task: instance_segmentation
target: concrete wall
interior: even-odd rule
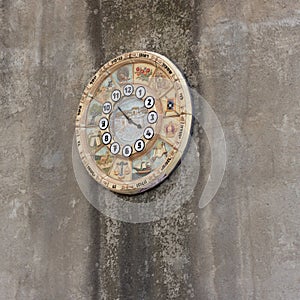
[[[0,56],[1,105],[0,172],[1,179],[0,206],[0,299],[63,299],[163,299],[264,299],[300,299],[300,200],[300,140],[300,2],[291,0],[230,0],[150,1],[66,0],[62,1],[30,0],[1,0],[0,5],[1,21]],[[119,54],[136,49],[153,50],[168,56],[183,70],[191,86],[207,100],[219,117],[225,132],[228,153],[226,173],[219,191],[211,203],[203,209],[198,209],[198,199],[209,173],[210,157],[208,142],[202,129],[196,126],[194,136],[199,143],[201,159],[200,175],[194,198],[169,217],[153,223],[133,224],[113,220],[98,212],[83,196],[75,179],[72,163],[72,143],[76,110],[83,88],[95,71],[105,62]],[[146,201],[152,193],[141,196]],[[163,192],[155,197],[166,196]]]

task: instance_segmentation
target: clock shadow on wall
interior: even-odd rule
[[[193,198],[195,190],[197,186],[200,169],[200,160],[198,148],[193,139],[191,139],[186,152],[182,157],[176,168],[172,172],[167,179],[154,187],[146,191],[136,195],[127,195],[115,193],[105,188],[94,180],[88,173],[81,160],[76,143],[76,139],[74,136],[72,151],[73,168],[78,185],[86,199],[99,211],[112,218],[122,221],[132,223],[143,223],[155,221],[171,215],[185,203]]]
[[[87,86],[80,101],[76,122],[75,137],[73,147],[73,164],[76,178],[80,188],[87,199],[98,210],[111,217],[128,222],[136,223],[153,221],[167,216],[192,197],[199,176],[200,164],[199,152],[196,143],[190,138],[193,120],[192,113],[192,102],[187,83],[179,70],[170,60],[159,54],[146,51],[134,51],[120,56],[110,61],[100,69]]]

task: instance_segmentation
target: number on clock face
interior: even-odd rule
[[[151,109],[154,105],[155,104],[155,100],[152,96],[148,96],[145,100],[145,106],[147,109]]]
[[[133,93],[134,89],[132,85],[131,84],[127,84],[126,86],[125,84],[125,88],[124,86],[123,92],[125,96],[129,96]]]
[[[157,121],[158,117],[157,113],[155,111],[151,111],[148,115],[148,122],[151,124],[155,123]]]
[[[111,153],[115,155],[119,153],[120,149],[120,146],[117,142],[113,142],[115,143],[112,143],[110,148],[111,152]]]
[[[112,106],[110,102],[105,102],[103,106],[103,113],[106,114],[110,113],[112,109]]]
[[[101,118],[99,122],[99,128],[102,130],[104,130],[108,127],[109,123],[108,119],[104,117],[105,118]]]
[[[145,142],[141,139],[140,139],[136,141],[134,146],[136,151],[139,152],[140,152],[144,149],[145,145]]]
[[[108,144],[111,142],[111,134],[107,132],[103,134],[102,139],[103,144],[107,145]]]
[[[147,127],[144,132],[144,135],[145,139],[150,140],[154,135],[154,131],[152,127]]]
[[[123,147],[123,151],[122,152],[124,157],[129,157],[132,153],[132,149],[130,145],[127,145]]]
[[[146,90],[143,86],[139,86],[136,90],[136,93],[135,94],[138,99],[142,99],[145,95],[146,94]]]
[[[111,99],[116,102],[121,98],[121,92],[118,90],[114,90],[111,95]]]

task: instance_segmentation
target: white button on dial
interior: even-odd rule
[[[111,134],[107,132],[103,134],[102,139],[103,144],[107,145],[108,144],[111,142]]]
[[[111,95],[111,99],[115,102],[118,102],[116,101],[120,100],[121,96],[121,92],[118,90],[114,90]]]
[[[110,147],[111,153],[115,155],[119,153],[120,149],[120,145],[116,142],[114,142]]]
[[[138,99],[142,99],[145,95],[146,94],[146,90],[143,86],[139,86],[136,90],[136,93],[135,94]]]
[[[150,96],[148,96],[145,100],[145,106],[147,109],[151,109],[154,105],[155,104],[155,100],[154,97]]]
[[[106,118],[101,118],[99,122],[99,128],[102,130],[104,130],[108,127],[109,123],[108,119]]]
[[[124,157],[128,157],[132,154],[132,150],[131,146],[127,145],[123,147],[123,151],[122,152]]]
[[[143,150],[145,146],[145,142],[141,139],[140,139],[136,141],[134,146],[136,151],[139,152]]]
[[[132,85],[130,84],[128,84],[124,86],[123,92],[125,96],[129,96],[133,93],[134,89]]]
[[[103,113],[106,114],[110,113],[112,109],[112,106],[110,102],[105,102],[103,105]]]
[[[152,127],[147,127],[144,132],[144,137],[148,140],[150,140],[154,135],[154,131]]]
[[[151,111],[148,115],[148,122],[151,124],[155,123],[157,121],[158,117],[157,113],[155,111]]]

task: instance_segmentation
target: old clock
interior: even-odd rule
[[[162,55],[147,51],[134,51],[122,55],[113,59],[104,65],[94,76],[84,90],[78,109],[76,121],[76,140],[80,156],[87,171],[98,183],[115,192],[125,194],[137,194],[157,185],[165,179],[178,164],[186,148],[190,133],[192,117],[192,110],[191,99],[186,81],[176,66],[168,59]]]

